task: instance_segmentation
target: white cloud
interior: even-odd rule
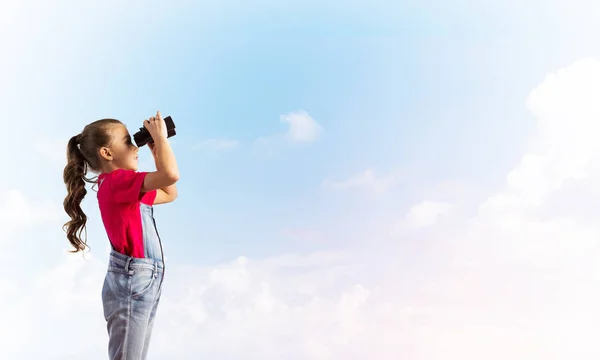
[[[399,225],[399,228],[404,229],[418,229],[428,227],[433,225],[443,216],[448,214],[453,209],[453,205],[445,202],[425,201],[413,206],[403,220]]]
[[[427,326],[415,328],[415,332],[428,334],[429,347],[419,349],[417,359],[477,359],[529,359],[534,358],[557,359],[591,359],[600,356],[600,352],[595,345],[598,329],[600,293],[596,284],[600,282],[600,228],[597,223],[600,207],[589,204],[598,200],[600,175],[600,144],[595,138],[598,129],[600,65],[596,60],[585,59],[551,75],[529,95],[526,103],[539,121],[530,150],[508,175],[505,188],[484,200],[474,217],[432,225],[427,242],[429,256],[422,254],[418,261],[435,270],[419,296],[417,309],[428,309],[430,316]],[[418,219],[432,219],[440,207],[427,202],[412,208],[406,216],[418,223],[432,223]],[[576,201],[566,201],[576,193]],[[449,210],[448,205],[441,205],[442,209]]]
[[[296,111],[285,115],[281,115],[280,120],[289,125],[289,129],[285,136],[288,140],[295,142],[313,142],[320,136],[323,131],[322,126],[318,123],[305,111]]]
[[[165,281],[165,290],[158,315],[152,347],[152,356],[194,359],[200,356],[215,358],[239,357],[243,354],[255,354],[247,358],[332,358],[345,347],[361,328],[362,317],[361,312],[368,302],[371,292],[359,284],[340,285],[343,276],[348,274],[349,259],[343,255],[322,253],[308,256],[293,255],[256,261],[241,257],[231,262],[212,267],[183,267],[171,266]],[[10,347],[11,359],[37,358],[46,353],[56,354],[56,358],[70,359],[82,354],[91,355],[90,359],[102,359],[106,342],[104,322],[101,311],[100,292],[106,263],[93,257],[85,263],[79,255],[68,255],[55,267],[41,274],[30,284],[20,284],[20,294],[13,296],[13,302],[20,305],[12,311],[29,310],[19,316],[7,316],[10,323],[0,329],[8,335],[1,342],[18,342],[22,345],[32,336],[37,336],[39,346],[24,348]],[[73,340],[67,348],[61,339],[68,335]],[[45,333],[49,326],[55,327],[52,333]],[[342,271],[332,271],[335,266],[341,266]]]
[[[192,148],[197,149],[207,149],[217,151],[223,151],[235,149],[241,146],[241,143],[237,140],[221,138],[216,139],[208,139],[203,141],[199,143]]]
[[[279,116],[281,121],[289,125],[289,129],[286,133],[260,137],[256,139],[253,143],[254,146],[262,149],[267,149],[282,146],[286,144],[309,143],[316,141],[324,132],[323,127],[317,122],[305,111],[301,110]]]
[[[600,292],[594,284],[600,282],[600,267],[598,262],[599,228],[596,220],[600,213],[597,208],[590,207],[585,203],[597,200],[600,163],[600,145],[595,136],[599,128],[600,105],[598,101],[600,78],[600,63],[591,59],[585,59],[548,76],[546,80],[531,93],[526,103],[538,120],[537,132],[531,150],[508,176],[506,188],[483,203],[469,230],[469,234],[460,248],[456,247],[456,261],[478,262],[480,266],[494,264],[496,275],[511,268],[523,271],[514,286],[526,286],[527,281],[545,282],[535,286],[537,292],[535,300],[551,299],[552,303],[538,306],[551,310],[544,314],[555,321],[544,330],[549,335],[566,336],[557,346],[570,349],[568,353],[591,358],[599,355],[590,341],[589,332],[598,334],[597,328],[590,319],[600,319],[600,313],[592,304],[600,301]],[[561,197],[562,193],[571,194],[574,188],[581,194],[588,194],[579,198],[580,203],[558,203],[554,200]],[[577,211],[585,206],[588,212],[584,217]],[[518,297],[519,290],[504,295]],[[568,358],[566,353],[558,358]]]
[[[371,169],[366,169],[366,170],[346,180],[338,181],[329,179],[325,179],[322,184],[323,187],[338,190],[344,190],[363,189],[378,194],[386,192],[391,186],[394,183],[395,177],[394,175],[383,176],[379,176]]]

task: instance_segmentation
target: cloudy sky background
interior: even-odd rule
[[[133,133],[156,110],[173,117],[179,133],[171,141],[181,170],[178,201],[155,209],[167,256],[167,274],[149,359],[595,359],[600,355],[596,342],[600,334],[600,267],[598,249],[600,202],[600,46],[597,41],[599,5],[591,1],[505,1],[406,1],[402,2],[316,1],[127,2],[105,1],[93,6],[67,0],[54,2],[3,0],[0,4],[0,104],[2,109],[0,243],[4,255],[0,267],[0,347],[3,359],[105,359],[107,339],[100,295],[109,247],[92,190],[84,202],[91,253],[71,255],[61,226],[67,219],[61,206],[65,193],[62,177],[67,139],[96,118],[119,117]],[[152,170],[151,154],[141,149],[141,170]]]

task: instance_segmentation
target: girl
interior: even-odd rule
[[[162,246],[155,224],[152,205],[171,202],[178,196],[175,184],[179,178],[179,172],[173,152],[167,140],[167,128],[158,111],[156,115],[144,121],[144,126],[149,132],[155,144],[148,144],[154,157],[157,171],[151,172],[138,172],[138,148],[132,143],[130,134],[120,121],[113,119],[102,119],[87,125],[82,132],[69,140],[67,148],[67,163],[63,176],[68,192],[64,202],[64,208],[71,220],[64,224],[68,239],[77,252],[85,250],[87,244],[81,237],[87,218],[80,205],[86,193],[85,182],[98,184],[97,198],[102,220],[112,249],[109,256],[108,267],[102,290],[103,307],[109,337],[108,350],[110,359],[142,360],[146,358],[155,316],[161,293],[164,270]],[[85,176],[88,169],[98,174],[96,182]]]

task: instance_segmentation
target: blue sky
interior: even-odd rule
[[[23,326],[44,338],[39,344],[57,346],[43,324],[62,319],[96,335],[93,345],[73,350],[73,357],[103,351],[104,328],[98,305],[107,242],[92,190],[84,202],[92,261],[85,264],[78,255],[64,256],[69,244],[60,228],[66,218],[61,205],[65,192],[62,177],[65,143],[91,121],[112,116],[125,122],[132,134],[157,110],[174,118],[178,134],[171,140],[181,172],[178,201],[156,207],[156,218],[172,270],[157,342],[157,355],[174,351],[161,337],[161,331],[188,331],[181,344],[192,347],[196,338],[220,333],[238,342],[240,352],[205,343],[194,354],[238,356],[259,346],[236,330],[237,309],[251,315],[239,326],[256,327],[263,313],[246,304],[261,303],[279,317],[297,321],[296,345],[287,348],[274,342],[261,347],[265,359],[296,353],[299,358],[349,358],[343,339],[365,345],[354,353],[389,346],[389,357],[404,351],[385,340],[407,329],[405,349],[417,359],[437,358],[419,335],[426,323],[435,335],[440,355],[451,348],[442,338],[457,324],[441,315],[458,299],[447,294],[449,288],[472,295],[472,308],[483,308],[488,295],[473,274],[486,274],[503,284],[514,274],[513,259],[526,261],[523,285],[540,274],[530,269],[543,261],[528,252],[549,236],[548,257],[563,249],[562,232],[571,228],[561,218],[543,228],[557,230],[550,236],[535,226],[562,207],[558,203],[576,173],[551,167],[554,141],[563,150],[576,145],[551,137],[547,149],[534,142],[572,121],[592,133],[596,124],[585,115],[594,113],[594,105],[565,103],[566,114],[552,115],[552,94],[585,94],[585,82],[597,65],[573,65],[585,57],[599,58],[597,4],[581,1],[568,8],[559,2],[423,1],[235,2],[103,2],[93,7],[66,0],[52,6],[11,0],[0,6],[0,43],[7,55],[0,60],[0,103],[6,111],[2,125],[11,130],[0,156],[8,175],[0,183],[5,190],[5,231],[0,240],[11,259],[2,269],[28,268],[0,281],[13,291],[4,308],[26,304],[43,309],[36,300],[43,293],[57,309],[68,306],[91,315],[78,319],[44,316]],[[324,130],[316,138],[300,143],[284,137],[291,127],[281,117],[305,113]],[[504,324],[499,316],[478,324],[477,313],[461,309],[474,334]],[[342,325],[335,337],[311,338],[322,329],[308,320],[314,317]],[[558,261],[576,284],[582,283],[576,261]],[[524,310],[526,285],[504,295]],[[553,288],[538,289],[539,300],[552,295],[560,281],[544,273]],[[547,192],[532,182],[555,177],[561,185]],[[284,325],[269,322],[264,337],[277,340]],[[140,150],[141,170],[152,170],[148,149]],[[526,103],[537,86],[548,90],[533,102],[537,113]],[[530,197],[540,191],[545,208],[530,209]],[[537,170],[526,154],[538,154],[548,161]],[[200,145],[213,142],[236,144],[233,148],[218,149]],[[596,229],[583,218],[574,218],[580,229]],[[558,90],[547,81],[549,74],[559,74]],[[590,239],[573,240],[573,255]],[[593,187],[582,187],[583,198],[595,195]],[[522,244],[515,228],[532,235]],[[583,167],[592,174],[597,164],[591,160]],[[223,314],[206,305],[224,303]],[[484,333],[483,344],[499,333]],[[588,158],[565,150],[565,157]],[[473,358],[491,355],[474,349]],[[522,216],[515,226],[509,214]],[[274,304],[272,309],[260,302],[267,298]],[[68,353],[57,350],[57,358],[66,359]],[[56,290],[43,287],[45,281],[56,285]],[[541,345],[529,354],[542,355]],[[535,338],[539,345],[552,340]]]

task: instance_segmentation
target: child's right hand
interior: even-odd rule
[[[156,117],[151,117],[144,121],[144,126],[149,132],[153,140],[156,141],[160,137],[167,138],[168,134],[166,125],[159,111],[157,111]]]

